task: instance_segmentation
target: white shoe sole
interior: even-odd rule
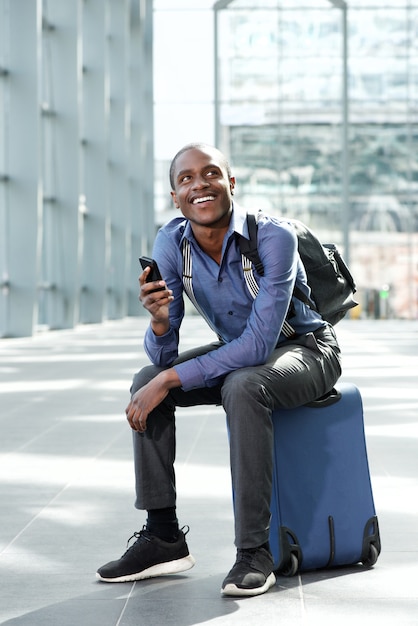
[[[181,559],[154,565],[147,569],[140,572],[114,578],[107,578],[103,577],[97,572],[95,577],[99,580],[112,583],[119,582],[131,582],[161,576],[178,573],[191,569],[195,564],[195,560],[192,555],[189,555]]]
[[[244,588],[240,588],[233,584],[229,584],[221,589],[221,594],[226,595],[238,597],[246,597],[260,595],[266,592],[270,587],[274,586],[276,582],[276,578],[273,571],[266,580],[265,584],[261,587],[256,588],[252,589]]]

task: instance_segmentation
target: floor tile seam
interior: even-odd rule
[[[197,446],[198,442],[201,437],[205,427],[206,426],[210,416],[208,414],[201,419],[201,423],[195,436],[189,448],[189,450],[184,460],[181,465],[184,467],[186,467],[190,460]]]
[[[43,506],[25,525],[14,537],[0,552],[0,556],[1,555],[7,552],[11,546],[13,546],[17,541],[35,522],[42,514],[46,510],[50,507],[53,502],[57,499],[64,493],[71,483],[66,483],[48,502],[48,503]]]
[[[54,422],[56,423],[52,424],[45,429],[38,433],[30,439],[20,445],[16,448],[12,450],[7,451],[3,453],[6,458],[11,455],[24,451],[27,447],[31,445],[35,442],[40,438],[44,436],[49,434],[59,426],[59,422]]]
[[[120,614],[115,626],[121,626],[123,617],[127,608],[129,602],[132,596],[136,586],[136,581],[134,581],[132,585],[128,595],[127,594],[126,600]]]
[[[0,550],[0,555],[6,553],[16,542],[35,522],[42,514],[45,511],[67,490],[72,486],[75,481],[75,476],[74,478],[61,487],[57,493],[36,513],[14,537],[9,543]],[[102,450],[89,460],[89,464],[95,464],[101,457],[123,434],[122,431],[114,436],[105,446]]]
[[[54,430],[58,428],[59,423],[57,422],[36,435],[31,439],[26,442],[15,449],[2,452],[0,450],[0,454],[7,462],[7,458],[15,454],[22,453],[27,447],[35,442],[40,438]],[[119,433],[119,430],[114,437],[106,444],[104,448],[92,457],[91,457],[89,462],[94,462],[100,458],[123,434],[122,429]]]
[[[307,616],[306,612],[305,599],[303,586],[302,577],[300,573],[299,573],[297,577],[298,579],[298,592],[301,615],[302,619],[305,619]]]

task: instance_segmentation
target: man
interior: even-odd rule
[[[258,250],[264,266],[264,277],[253,272],[259,291],[254,299],[245,281],[237,234],[248,236],[245,212],[233,200],[235,181],[226,158],[216,148],[203,144],[188,144],[176,154],[170,168],[173,202],[183,215],[171,221],[158,232],[152,253],[165,280],[147,283],[148,267],[140,277],[140,300],[152,317],[144,341],[144,347],[153,365],[145,367],[134,377],[131,400],[125,412],[133,432],[136,481],[136,508],[147,511],[147,523],[143,530],[135,534],[137,540],[120,559],[106,564],[98,570],[97,578],[109,582],[131,581],[187,570],[195,564],[177,520],[174,463],[175,438],[174,421],[175,406],[222,405],[226,412],[230,437],[230,459],[234,498],[236,562],[222,584],[222,594],[236,596],[252,596],[266,592],[276,581],[268,542],[272,477],[272,410],[280,407],[291,408],[310,402],[329,391],[341,375],[339,349],[333,329],[314,311],[292,296],[295,283],[309,295],[305,272],[297,253],[297,239],[291,225],[283,220],[261,217],[258,227]],[[179,329],[184,315],[183,294],[183,259],[185,254],[191,258],[193,296],[199,308],[219,337],[219,341],[178,356]],[[281,331],[291,304],[294,335],[290,340]]]

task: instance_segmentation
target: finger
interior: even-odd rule
[[[126,413],[126,417],[130,426],[133,430],[137,430],[137,427],[135,421],[135,409],[134,409],[130,406],[128,406],[125,412]]]
[[[139,277],[139,282],[141,286],[145,284],[146,283],[146,279],[148,275],[151,270],[150,266],[146,267]]]
[[[135,416],[132,421],[135,427],[135,431],[136,430],[140,433],[142,433],[144,426],[143,428],[143,424],[140,414],[139,416]]]
[[[129,416],[128,414],[127,417],[132,429],[136,431],[141,433],[145,432],[146,428],[146,419],[143,415],[141,409],[134,410],[129,412]]]
[[[127,418],[129,426],[133,429],[131,430],[136,430],[136,429],[131,417],[128,415],[127,414]]]
[[[160,280],[158,281],[147,282],[142,285],[142,292],[146,295],[153,295],[153,300],[155,301],[167,296],[167,293],[172,293],[172,291],[168,289],[166,284],[164,280]]]

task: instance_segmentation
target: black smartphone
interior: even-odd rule
[[[144,256],[140,256],[139,260],[143,270],[147,267],[152,268],[147,277],[146,282],[152,282],[162,280],[162,277],[158,267],[157,263],[154,259]],[[160,291],[165,289],[164,287],[160,287],[152,291]]]

